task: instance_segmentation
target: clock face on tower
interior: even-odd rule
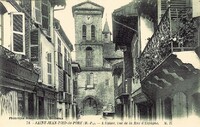
[[[91,24],[93,21],[93,17],[89,15],[85,16],[84,22],[87,24]]]

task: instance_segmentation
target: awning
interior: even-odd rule
[[[121,8],[115,10],[112,15],[113,29],[113,41],[116,45],[116,48],[120,46],[130,46],[132,40],[134,35],[135,34],[137,33],[138,21],[138,16],[136,8],[134,2],[130,2],[130,3],[126,5],[121,7]]]
[[[7,12],[17,12],[17,10],[8,2],[4,1],[0,1],[0,14],[3,14]]]

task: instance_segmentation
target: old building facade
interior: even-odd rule
[[[8,0],[0,2],[0,27],[1,35],[0,33],[1,55],[1,77],[0,82],[1,86],[0,99],[0,107],[1,109],[0,116],[12,116],[19,117],[48,119],[55,118],[66,118],[72,116],[73,112],[72,108],[73,102],[73,76],[71,62],[71,52],[73,48],[71,43],[68,39],[59,23],[54,23],[54,16],[55,6],[65,7],[66,3],[65,0],[54,1],[50,0],[40,0],[36,1],[28,0]],[[64,112],[60,113],[60,108]],[[69,87],[67,91],[65,87]]]
[[[105,23],[104,29],[102,32],[102,21],[104,9],[103,7],[94,3],[90,1],[87,1],[76,5],[72,7],[72,10],[75,22],[75,43],[76,61],[80,64],[81,72],[78,76],[78,93],[77,100],[79,107],[80,113],[84,115],[100,115],[104,111],[114,112],[112,108],[114,104],[114,88],[112,76],[111,64],[113,59],[117,58],[114,49],[114,45],[110,41],[111,32],[110,31],[107,23]],[[112,51],[114,53],[111,55]]]
[[[130,84],[126,85],[126,79],[122,79],[122,87],[116,87],[116,91],[120,91],[124,92],[118,92],[117,96],[119,98],[117,105],[122,105],[121,109],[118,112],[122,118],[131,118],[135,120],[173,120],[181,118],[189,118],[192,116],[199,117],[199,109],[196,107],[198,104],[199,74],[199,12],[197,9],[200,5],[198,1],[193,0],[189,1],[184,0],[178,1],[179,0],[165,1],[166,0],[148,2],[144,0],[145,1],[134,1],[118,9],[113,12],[113,41],[119,49],[126,49],[124,55],[130,46],[132,48],[128,50],[131,52],[132,67],[128,65],[126,57],[124,57],[124,62],[123,67],[125,76],[130,72],[126,72],[126,66],[133,71]],[[116,66],[114,71],[116,75],[120,75],[121,67]],[[125,90],[126,86],[131,92]],[[122,100],[124,99],[128,100],[125,102]]]

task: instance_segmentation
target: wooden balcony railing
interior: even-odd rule
[[[174,51],[192,50],[196,47],[198,46],[197,41],[195,41],[195,37],[194,34],[196,30],[194,18],[193,20],[192,15],[191,8],[168,8],[162,18],[157,28],[152,36],[149,40],[145,48],[141,54],[138,60],[138,63],[137,70],[140,76],[141,81],[142,80],[150,73],[161,63]],[[176,10],[177,14],[177,16],[174,15],[174,9]],[[171,14],[173,14],[173,17],[171,17]],[[172,11],[173,13],[170,12]]]

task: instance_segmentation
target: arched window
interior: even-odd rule
[[[95,26],[93,24],[91,27],[91,39],[94,40],[95,40]]]
[[[86,67],[92,67],[92,59],[93,61],[92,48],[91,47],[87,47],[86,50]]]
[[[87,28],[86,30],[86,25],[83,25],[82,28],[82,39],[85,40],[86,40],[86,34]]]

